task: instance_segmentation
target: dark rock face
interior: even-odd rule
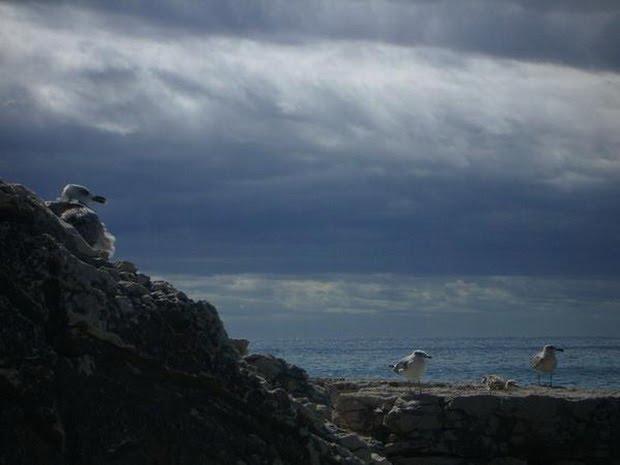
[[[295,365],[290,364],[283,359],[270,355],[251,353],[242,359],[265,380],[272,387],[282,388],[296,398],[304,399],[311,402],[325,405],[329,403],[329,398],[325,391],[317,386],[311,383],[307,374],[303,369]]]
[[[166,282],[152,281],[127,262],[110,263],[93,250],[73,228],[60,221],[41,200],[23,187],[0,182],[0,464],[281,464],[359,464],[363,462],[335,441],[310,412],[281,389],[267,388],[241,360],[229,340],[215,308],[206,302],[194,302]]]

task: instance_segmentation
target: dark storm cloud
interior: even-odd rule
[[[620,259],[617,246],[618,188],[609,186],[563,193],[524,180],[487,178],[465,169],[425,179],[406,174],[403,165],[395,162],[380,175],[355,162],[339,173],[337,167],[287,159],[288,152],[271,153],[232,144],[175,145],[164,139],[157,140],[97,133],[75,128],[36,134],[1,134],[10,144],[3,171],[37,189],[43,197],[54,198],[64,183],[78,180],[111,199],[108,205],[99,209],[109,229],[118,237],[119,255],[130,256],[146,267],[198,273],[281,272],[303,273],[327,271],[462,274],[613,274]],[[152,150],[165,152],[183,149],[184,160],[137,160],[133,154],[152,154]],[[201,152],[227,155],[225,159],[198,156]],[[31,140],[51,140],[51,146],[32,145]],[[31,170],[34,162],[45,178]]]
[[[133,31],[138,34],[149,33],[142,21],[147,20],[157,27],[168,26],[176,31],[168,33],[218,34],[294,43],[307,40],[349,39],[387,42],[404,45],[422,45],[509,58],[551,62],[604,69],[618,69],[620,65],[617,46],[620,41],[620,5],[615,1],[563,1],[485,0],[467,2],[437,1],[344,0],[337,2],[321,0],[267,0],[248,2],[242,0],[202,2],[171,1],[165,0],[114,3],[92,0],[83,2],[55,2],[52,8],[36,3],[42,20],[48,24],[61,20],[57,12],[66,13],[75,6],[91,8],[109,15],[107,21],[110,27]],[[65,5],[64,11],[57,9],[58,4]]]

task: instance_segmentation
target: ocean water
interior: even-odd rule
[[[611,391],[620,390],[620,338],[598,338],[579,337],[569,338],[416,338],[412,345],[412,338],[392,339],[374,339],[364,338],[342,339],[288,339],[252,340],[250,347],[251,352],[268,353],[284,359],[303,368],[313,377],[340,377],[358,379],[392,378],[402,379],[387,367],[416,348],[425,350],[433,357],[428,363],[424,381],[437,382],[479,382],[483,375],[495,374],[514,379],[521,385],[537,384],[537,373],[529,367],[529,359],[546,344],[553,344],[566,350],[558,355],[558,366],[553,377],[553,386],[574,387]],[[548,383],[548,376],[542,375],[540,380]]]

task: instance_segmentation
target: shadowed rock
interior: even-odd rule
[[[215,308],[205,301],[194,301],[165,281],[153,281],[126,262],[115,264],[101,258],[73,228],[62,222],[43,202],[25,188],[0,182],[0,464],[90,464],[223,464],[304,464],[368,464],[336,441],[335,436],[302,405],[281,389],[268,388],[242,361],[231,344]]]
[[[362,381],[314,380],[331,392],[334,408],[334,420],[337,425],[372,437],[385,443],[381,453],[395,465],[428,464],[569,464],[574,465],[619,463],[620,455],[620,396],[616,393],[608,393],[580,390],[543,388],[536,386],[489,394],[483,385],[426,385],[424,395],[411,394],[406,384],[383,381]]]
[[[269,385],[282,388],[295,397],[300,398],[304,398],[312,402],[316,403],[329,404],[329,399],[323,389],[318,387],[311,383],[307,374],[303,369],[295,365],[290,364],[284,360],[271,355],[252,353],[244,357],[243,360],[264,379]]]

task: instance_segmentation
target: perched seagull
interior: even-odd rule
[[[426,359],[433,358],[422,350],[415,350],[413,353],[401,359],[395,364],[389,366],[394,372],[403,376],[411,383],[413,381],[417,381],[419,391],[421,394],[421,389],[420,380],[426,368]]]
[[[553,373],[557,365],[557,360],[555,354],[557,352],[563,352],[563,349],[552,345],[545,345],[541,351],[531,358],[531,367],[538,371],[538,383],[540,386],[540,372],[545,373],[549,373],[550,381],[549,387],[552,387],[552,379]]]
[[[514,387],[519,387],[515,380],[511,379],[506,380],[498,375],[491,374],[486,376],[481,379],[481,384],[485,385],[489,391],[502,390],[508,390]]]
[[[92,201],[104,204],[107,202],[107,199],[101,196],[91,194],[89,190],[83,186],[75,184],[69,184],[64,187],[61,196],[60,201],[64,202],[73,203],[78,203],[87,206],[91,200]]]

